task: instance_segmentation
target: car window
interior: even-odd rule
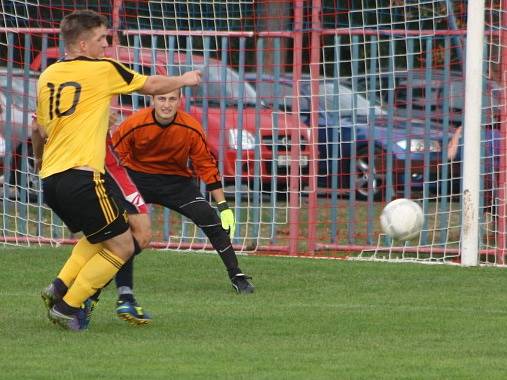
[[[276,97],[275,94],[275,82],[271,81],[258,81],[256,89],[257,93],[263,102],[269,106],[273,107],[275,103],[278,103],[278,108],[287,112],[291,111],[293,106],[292,102],[293,98],[293,87],[285,83],[278,83],[278,87]]]
[[[394,98],[394,102],[397,108],[408,108],[407,98],[408,100],[409,91],[411,91],[412,97],[412,109],[415,110],[424,111],[426,106],[426,101],[432,106],[436,105],[436,101],[438,88],[433,88],[429,94],[426,94],[426,89],[425,85],[417,86],[416,85],[410,86],[405,82],[395,89]]]
[[[464,103],[465,85],[464,81],[456,81],[451,83],[449,94],[449,107],[456,110],[464,110]],[[486,89],[483,95],[482,104],[482,108],[499,107],[500,104],[499,88],[494,82],[490,81],[485,84]]]
[[[206,97],[209,103],[219,103],[223,100],[226,104],[237,105],[239,99],[243,99],[245,105],[255,105],[257,95],[255,90],[247,81],[240,81],[238,73],[230,68],[226,66],[224,78],[223,71],[223,66],[215,65],[211,65],[206,68],[202,65],[189,66],[183,65],[173,66],[173,73],[180,74],[196,69],[202,70],[204,76],[203,84],[191,88],[192,101],[197,103],[201,102]],[[205,86],[207,86],[207,94],[205,97]],[[239,93],[243,87],[243,93]],[[225,97],[223,96],[225,91]]]
[[[335,91],[335,83],[332,81],[320,82],[319,105],[319,109],[328,112],[339,112],[342,117],[354,114],[354,108],[356,115],[368,115],[371,107],[370,101],[360,94],[353,92],[351,88],[341,84]],[[284,82],[279,82],[279,89],[280,109],[288,112],[292,110],[294,97],[292,84]],[[268,80],[262,80],[257,82],[257,91],[262,100],[272,107],[275,99],[275,81],[270,79]],[[300,93],[299,98],[300,112],[306,113],[310,112],[311,103],[310,94],[310,80],[302,80],[300,83]],[[378,105],[380,102],[376,101],[374,105],[376,114],[381,113]]]
[[[364,96],[356,93],[354,98],[354,93],[352,89],[344,86],[340,86],[340,106],[342,110],[349,110],[351,111],[355,108],[358,114],[363,115],[369,114],[371,107],[376,105],[378,102],[372,102]],[[354,106],[353,108],[352,98],[354,102]]]
[[[372,104],[363,94],[355,92],[350,87],[340,84],[336,88],[336,84],[331,81],[327,81],[320,86],[320,108],[329,111],[339,112],[342,117],[356,113],[356,115],[368,115],[370,112],[370,108],[379,106],[380,102],[375,96],[375,100]]]

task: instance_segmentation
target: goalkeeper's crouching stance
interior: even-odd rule
[[[120,125],[113,134],[113,138],[118,156],[123,158],[122,163],[127,169],[120,165],[109,140],[107,145],[106,166],[107,170],[106,185],[129,213],[129,222],[136,242],[135,255],[147,246],[151,237],[151,232],[148,211],[144,202],[158,204],[178,212],[190,219],[203,230],[223,261],[233,288],[237,293],[244,294],[253,293],[254,287],[249,281],[250,277],[242,273],[230,237],[234,236],[235,222],[234,215],[226,202],[216,162],[207,147],[202,129],[199,123],[189,115],[180,111],[176,114],[180,100],[179,90],[154,98],[154,107],[142,110],[134,114]],[[151,317],[135,300],[133,288],[133,257],[124,264],[115,278],[118,294],[116,313],[119,317],[133,324],[142,325],[150,322]],[[187,166],[189,158],[193,164],[193,168],[204,180],[217,205],[219,215],[201,193]],[[88,321],[100,295],[99,291],[86,302],[85,307]]]
[[[235,221],[233,212],[227,205],[222,186],[221,178],[216,159],[209,150],[204,132],[199,122],[189,114],[180,110],[181,96],[179,89],[166,94],[153,96],[153,107],[142,109],[123,121],[113,134],[112,139],[115,151],[146,203],[158,204],[175,211],[192,220],[208,237],[213,247],[219,254],[227,270],[232,286],[237,293],[244,294],[253,293],[254,287],[249,281],[250,277],[241,272],[231,240],[235,230]],[[194,179],[195,174],[206,183],[208,191],[216,202],[220,217],[203,195]]]

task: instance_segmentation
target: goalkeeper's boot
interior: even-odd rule
[[[89,326],[92,316],[94,310],[99,300],[97,299],[89,298],[84,302],[83,306],[84,316],[84,320],[83,325],[85,329]]]
[[[85,319],[84,309],[78,309],[77,313],[68,315],[56,310],[55,305],[48,311],[48,316],[51,321],[56,324],[67,330],[78,332],[86,329],[85,323]]]
[[[135,301],[122,300],[120,298],[117,302],[116,312],[119,318],[124,320],[132,324],[137,325],[141,325],[148,324],[151,320],[150,315],[144,311],[142,307]]]
[[[238,273],[231,278],[231,282],[233,287],[239,295],[240,294],[249,294],[254,292],[255,287],[248,281],[252,278],[242,273]]]
[[[51,283],[45,288],[41,291],[41,297],[48,311],[54,306],[56,302],[60,300],[60,298],[57,293],[55,287],[53,283]]]

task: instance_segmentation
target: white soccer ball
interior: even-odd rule
[[[418,236],[422,229],[424,221],[424,214],[421,206],[417,203],[409,199],[401,198],[392,201],[385,206],[381,214],[380,219],[381,226],[384,233],[394,239],[405,241],[413,239]]]

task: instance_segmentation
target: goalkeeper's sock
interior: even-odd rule
[[[136,302],[134,297],[133,290],[128,287],[124,286],[118,288],[118,300],[125,302],[134,303]]]
[[[207,236],[222,260],[228,272],[230,278],[233,278],[237,274],[241,272],[237,258],[229,237],[225,232],[221,226],[222,225],[218,225],[213,227],[201,227],[203,231]]]
[[[64,298],[65,303],[72,307],[80,307],[84,301],[97,292],[97,290],[103,288],[114,276],[125,262],[125,261],[105,248],[102,248],[99,252],[88,261],[78,274],[74,282],[67,292]]]
[[[235,267],[235,268],[226,270],[228,271],[229,278],[232,279],[238,274],[242,273],[241,269],[239,267]]]
[[[134,251],[133,256],[137,255],[141,253],[142,249],[137,240],[133,237]]]
[[[239,264],[237,258],[237,257],[233,248],[231,244],[223,251],[217,250],[228,272],[230,278],[234,277],[237,274],[242,272],[239,268]]]
[[[131,289],[133,288],[133,266],[134,256],[132,256],[120,269],[115,277],[115,282],[118,289],[122,287],[127,287]]]
[[[70,287],[76,278],[79,272],[90,259],[102,248],[102,244],[92,244],[83,236],[76,244],[73,249],[71,255],[66,262],[57,277],[68,287]]]
[[[134,246],[134,253],[132,257],[122,266],[115,277],[115,281],[118,293],[119,299],[125,301],[134,302],[133,291],[133,264],[135,256],[140,253],[142,249],[135,238],[133,238]]]

